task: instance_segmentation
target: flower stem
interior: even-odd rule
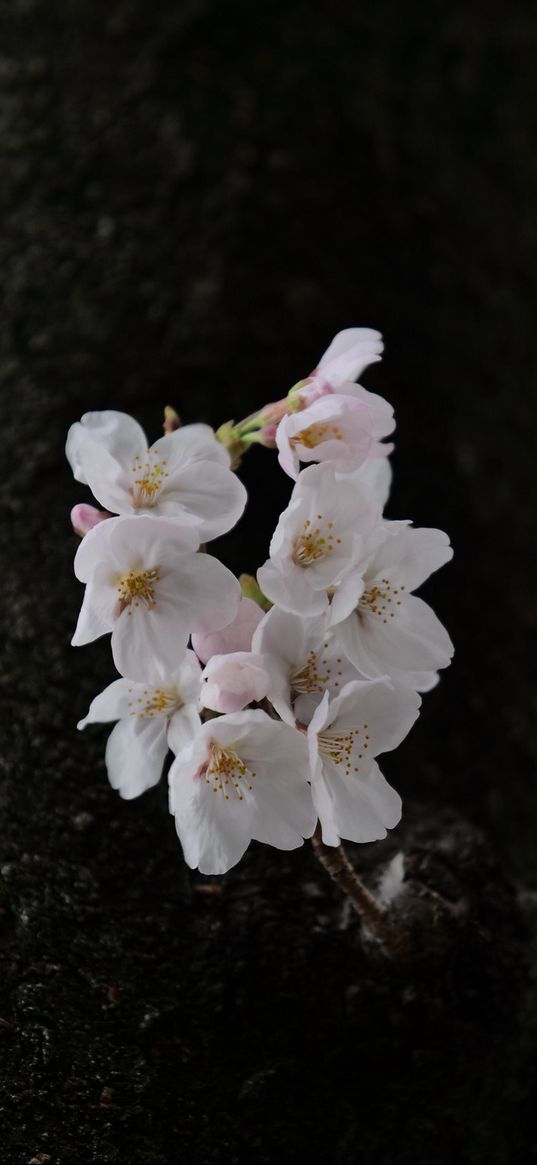
[[[320,824],[318,825],[312,839],[312,846],[315,856],[350,901],[354,909],[385,950],[391,957],[398,958],[402,956],[405,945],[404,935],[389,916],[387,911],[364,885],[353,868],[342,846],[334,847],[325,845],[322,841]]]

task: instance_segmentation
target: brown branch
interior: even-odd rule
[[[333,880],[347,897],[358,915],[388,954],[395,958],[401,958],[405,944],[405,940],[402,932],[394,923],[386,910],[362,882],[353,868],[342,846],[334,847],[325,845],[322,841],[320,824],[311,839],[313,852]]]

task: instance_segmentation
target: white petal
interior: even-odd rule
[[[76,480],[87,483],[84,471],[80,459],[80,451],[88,440],[97,442],[106,449],[110,456],[125,468],[130,465],[134,456],[143,453],[147,447],[145,434],[136,421],[127,414],[113,410],[108,410],[101,412],[88,412],[75,424],[69,430],[66,446],[66,454]]]
[[[206,542],[222,535],[232,528],[242,515],[247,499],[247,493],[243,485],[232,471],[217,463],[198,461],[170,472],[162,491],[154,512],[170,518],[185,512],[192,514],[198,520],[200,539]]]
[[[87,483],[98,502],[112,513],[127,514],[135,512],[130,491],[131,481],[127,471],[109,452],[106,448],[95,441],[87,440],[80,446],[78,453],[78,461]]]
[[[73,646],[82,646],[111,631],[114,623],[114,612],[117,596],[110,579],[110,573],[105,564],[99,564],[96,569],[93,576],[86,586],[85,592],[74,635],[71,641]]]
[[[336,335],[318,363],[317,370],[322,371],[334,388],[347,381],[354,381],[367,366],[381,359],[383,348],[382,336],[378,331],[368,328],[349,328],[341,331]]]
[[[142,720],[138,718],[119,721],[110,735],[106,749],[106,763],[110,784],[126,799],[131,799],[139,795],[147,789],[157,784],[161,777],[163,764],[168,750],[165,718]]]
[[[182,599],[188,609],[191,631],[206,633],[217,631],[231,623],[237,615],[241,594],[239,582],[229,569],[211,555],[205,554],[184,556],[177,573]]]
[[[313,796],[322,826],[324,843],[331,845],[338,844],[340,838],[360,843],[364,843],[385,838],[387,830],[398,824],[401,814],[401,800],[398,794],[386,781],[375,762],[366,775],[358,774],[342,775],[331,765],[323,764],[322,777],[315,780],[313,786]]]
[[[353,664],[366,676],[391,675],[397,672],[429,672],[448,666],[453,654],[453,645],[446,630],[429,605],[415,595],[408,595],[397,609],[394,619],[384,623],[383,618],[368,612],[353,614],[334,630],[343,650]]]
[[[168,561],[171,556],[194,552],[199,545],[199,534],[196,525],[184,525],[164,518],[157,520],[144,514],[137,516],[124,516],[108,519],[98,524],[82,539],[74,559],[75,576],[84,583],[91,578],[97,568],[106,562],[111,576],[126,573],[131,569],[150,568]]]
[[[93,699],[87,714],[77,725],[77,729],[83,729],[88,724],[99,722],[107,722],[121,719],[128,716],[130,711],[129,702],[132,698],[133,683],[129,680],[122,678],[113,682]],[[141,690],[144,685],[134,685]]]
[[[387,455],[377,457],[369,457],[358,469],[354,469],[352,473],[353,479],[362,483],[370,490],[382,509],[384,509],[389,497],[393,475],[391,465]]]
[[[229,467],[230,460],[228,452],[216,437],[213,429],[208,425],[202,423],[186,424],[171,433],[163,436],[153,444],[152,451],[167,461],[167,468],[170,473],[180,466],[196,462],[207,461]]]
[[[309,774],[307,746],[304,735],[290,726],[274,723],[279,735],[274,734],[273,756],[284,747],[286,759],[276,761],[270,772],[261,774],[256,784],[256,806],[252,828],[252,838],[283,850],[294,849],[301,845],[304,839],[313,834],[317,818],[307,780]]]
[[[297,567],[287,571],[279,570],[275,563],[269,560],[257,570],[257,579],[262,592],[274,603],[285,611],[309,616],[325,614],[328,610],[328,599],[325,591],[321,590],[314,591],[307,577],[307,572]]]
[[[199,731],[201,724],[199,714],[193,704],[186,704],[172,715],[168,725],[168,745],[172,752],[176,755],[189,748]]]
[[[254,650],[252,646],[254,632],[263,619],[263,611],[256,602],[243,596],[240,600],[236,617],[226,627],[215,632],[205,635],[193,633],[192,638],[192,643],[194,650],[202,663],[206,663],[213,655],[224,654],[232,652]]]
[[[354,681],[347,684],[339,695],[331,701],[328,721],[329,729],[337,732],[356,727],[366,728],[366,732],[361,732],[360,743],[355,749],[364,753],[363,764],[367,765],[367,758],[396,748],[407,735],[419,714],[421,699],[417,692],[407,686],[384,680],[372,681]]]
[[[135,680],[155,682],[164,674],[171,675],[185,652],[190,630],[187,613],[176,601],[169,601],[159,594],[157,605],[149,611],[143,604],[137,608],[132,604],[120,614],[113,624],[111,645],[114,663],[119,672]]]
[[[198,868],[204,874],[224,874],[240,860],[247,848],[251,839],[251,822],[253,814],[253,802],[249,799],[226,801],[222,794],[212,792],[212,786],[206,784],[204,778],[196,776],[200,758],[190,759],[189,753],[181,753],[171,765],[169,777],[173,792],[171,797],[178,835],[182,845],[185,860],[191,868]]]
[[[440,530],[432,528],[415,528],[399,523],[388,522],[383,525],[387,536],[375,553],[367,573],[373,578],[387,577],[392,585],[399,587],[403,586],[409,591],[414,590],[424,582],[432,572],[438,569],[452,558],[453,553],[447,534]]]
[[[371,427],[372,435],[379,441],[393,432],[395,426],[394,411],[392,405],[381,396],[371,392],[359,384],[345,383],[340,386],[338,390],[340,394],[361,402],[367,406],[371,419]]]

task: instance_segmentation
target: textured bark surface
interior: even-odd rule
[[[536,16],[530,5],[454,3],[442,11],[418,4],[334,2],[317,18],[310,5],[123,0],[15,0],[0,5],[0,127],[2,152],[0,264],[5,295],[1,316],[2,688],[0,942],[0,1067],[3,1156],[8,1164],[117,1162],[216,1165],[334,1160],[337,1164],[536,1160],[533,1108],[536,1021],[532,985],[535,783],[533,437],[535,386]],[[307,847],[289,856],[256,846],[224,882],[201,878],[185,869],[161,787],[133,804],[122,804],[108,787],[103,762],[105,730],[74,730],[91,697],[114,676],[107,642],[70,649],[81,591],[73,576],[69,506],[88,497],[72,481],[62,453],[67,426],[89,408],[115,407],[134,413],[155,437],[167,402],[187,420],[222,421],[282,395],[312,364],[340,326],[378,325],[387,337],[386,360],[364,379],[395,403],[398,424],[392,515],[446,528],[456,544],[455,562],[424,591],[457,642],[457,658],[405,745],[382,765],[408,806],[404,823],[386,843],[349,850],[371,886],[394,854],[403,851],[406,880],[399,904],[420,953],[411,967],[395,968],[366,939]],[[241,526],[215,548],[233,569],[256,571],[289,488],[269,452],[253,451],[242,475],[255,500]]]

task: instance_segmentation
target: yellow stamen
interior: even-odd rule
[[[401,606],[401,601],[397,596],[405,590],[405,586],[393,587],[388,578],[383,578],[370,586],[361,596],[358,606],[358,611],[367,611],[372,614],[381,617],[384,623],[388,623],[388,618],[394,618],[395,610],[389,610],[390,606]]]
[[[232,746],[223,747],[216,742],[211,742],[209,748],[209,755],[207,763],[202,768],[199,775],[204,779],[206,784],[212,787],[213,792],[223,794],[224,800],[229,801],[231,796],[235,801],[244,801],[246,791],[252,791],[253,787],[251,781],[256,778],[256,772],[249,769],[240,758]]]
[[[335,424],[327,422],[316,422],[297,432],[294,436],[290,438],[290,444],[294,449],[299,444],[309,449],[317,447],[320,443],[331,439],[342,440],[342,435],[340,427]]]
[[[292,557],[295,564],[305,568],[320,560],[324,559],[332,553],[335,545],[340,543],[341,539],[335,537],[333,533],[333,522],[329,522],[323,527],[322,520],[322,514],[318,514],[317,521],[322,524],[313,526],[309,519],[304,522],[301,533],[295,541],[292,553]]]
[[[150,508],[157,503],[164,481],[169,475],[165,468],[167,461],[158,457],[158,449],[147,450],[145,462],[140,455],[136,455],[132,467],[132,472],[134,476],[134,481],[132,491],[133,504],[138,508]]]
[[[130,615],[133,607],[143,606],[147,610],[153,610],[156,605],[155,593],[156,585],[160,581],[159,568],[155,567],[147,570],[133,569],[118,579],[118,591],[121,611],[128,607]]]

